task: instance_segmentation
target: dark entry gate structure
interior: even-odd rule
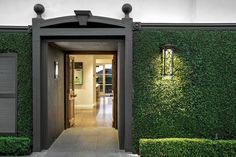
[[[131,137],[132,109],[132,43],[132,38],[133,20],[129,16],[130,11],[131,13],[132,8],[129,4],[125,4],[122,9],[125,14],[124,18],[120,20],[110,18],[95,16],[94,17],[90,11],[84,11],[76,10],[74,16],[69,16],[45,20],[41,16],[44,11],[44,7],[38,3],[34,8],[37,15],[37,17],[32,19],[32,30],[33,68],[33,151],[40,151],[43,147],[43,137],[45,132],[44,127],[45,127],[43,122],[47,116],[43,109],[48,103],[47,99],[48,97],[47,63],[45,60],[48,55],[44,48],[49,42],[47,41],[85,39],[117,39],[121,40],[121,47],[123,47],[123,51],[118,52],[119,71],[118,72],[119,77],[118,90],[118,129],[120,149],[123,149],[127,151],[131,151],[132,142]]]

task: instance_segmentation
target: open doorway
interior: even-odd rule
[[[67,64],[69,64],[66,74],[67,82],[67,99],[66,103],[67,113],[66,111],[67,119],[67,128],[72,127],[86,128],[91,127],[104,127],[113,128],[117,129],[117,68],[116,64],[117,60],[116,53],[112,52],[104,54],[103,53],[95,54],[83,52],[84,53],[71,54],[67,55]]]
[[[107,142],[111,142],[115,143],[114,148],[124,149],[125,112],[124,107],[125,96],[124,87],[124,44],[123,40],[87,40],[50,40],[44,41],[42,46],[44,51],[43,60],[46,64],[42,64],[42,68],[46,77],[42,77],[46,82],[42,88],[47,90],[42,93],[43,100],[42,107],[42,148],[48,149],[58,136],[65,130],[74,129],[81,137],[80,133],[84,133],[80,128],[89,128],[89,131],[93,130],[95,135],[100,135],[96,132],[101,132],[101,128],[106,128],[106,130],[111,133]],[[93,144],[97,144],[96,140]]]

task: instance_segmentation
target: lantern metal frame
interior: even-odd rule
[[[172,44],[166,44],[162,46],[162,76],[165,78],[172,78],[174,74],[174,51],[176,46]]]

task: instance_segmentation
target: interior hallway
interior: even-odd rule
[[[92,109],[81,109],[75,108],[75,127],[112,127],[112,97],[100,97],[97,106]]]

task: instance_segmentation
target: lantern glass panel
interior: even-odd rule
[[[163,75],[166,76],[172,76],[173,74],[173,49],[169,48],[165,49],[163,49]]]

